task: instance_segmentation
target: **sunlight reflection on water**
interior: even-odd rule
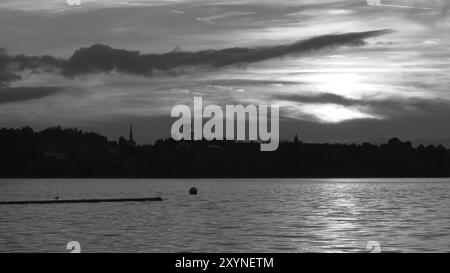
[[[308,252],[366,252],[367,241],[379,241],[383,251],[415,252],[449,251],[450,247],[450,180],[394,180],[377,180],[359,179],[347,180],[325,179],[303,180],[298,179],[230,180],[140,180],[100,179],[90,180],[56,179],[30,180],[24,179],[2,179],[0,183],[0,201],[53,199],[57,195],[60,199],[144,197],[160,196],[168,199],[162,202],[138,203],[120,203],[0,206],[0,252],[68,252],[65,248],[68,241],[80,241],[83,252]],[[192,185],[199,189],[199,196],[189,196],[187,192]]]

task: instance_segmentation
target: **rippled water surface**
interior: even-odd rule
[[[167,199],[162,202],[36,205],[14,205],[0,206],[0,252],[67,252],[66,245],[69,241],[79,241],[83,252],[312,252],[366,252],[367,241],[379,241],[382,251],[415,252],[450,251],[450,180],[412,179],[370,180],[366,179],[346,180],[319,179],[313,180],[290,179],[238,180],[170,180],[90,179],[86,180],[58,179],[33,180],[29,179],[1,179],[0,184],[0,201],[53,199],[57,195],[61,199],[162,197]],[[200,190],[197,196],[187,195],[190,186],[195,186]]]

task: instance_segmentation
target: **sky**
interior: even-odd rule
[[[37,129],[58,125],[99,132],[113,139],[126,134],[132,121],[137,141],[143,143],[170,136],[170,111],[176,104],[192,104],[194,96],[202,96],[205,103],[224,104],[258,104],[279,105],[281,117],[280,136],[289,140],[295,133],[306,142],[377,142],[396,136],[417,142],[450,144],[450,45],[450,26],[449,1],[384,0],[382,6],[368,5],[365,0],[283,0],[279,1],[253,0],[158,0],[138,1],[82,0],[81,6],[68,6],[65,0],[1,0],[0,5],[0,95],[0,127],[21,127],[27,125]],[[99,65],[102,56],[120,56],[124,61],[109,68]],[[188,61],[177,60],[178,55],[190,57]]]

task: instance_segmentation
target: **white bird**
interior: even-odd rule
[[[436,11],[437,9],[421,7],[408,6],[398,5],[389,5],[383,4],[381,0],[367,0],[367,4],[370,6],[374,6],[389,7],[400,8],[411,9],[428,10]]]

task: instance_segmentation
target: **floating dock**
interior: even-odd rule
[[[65,204],[88,203],[109,203],[132,202],[146,202],[163,201],[163,199],[159,197],[155,197],[151,198],[139,198],[117,199],[90,199],[68,200],[51,200],[29,201],[14,201],[0,202],[0,205],[17,205],[40,204]]]

